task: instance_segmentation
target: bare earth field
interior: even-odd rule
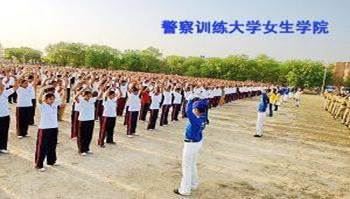
[[[199,159],[199,175],[201,183],[199,189],[193,192],[192,198],[350,198],[350,130],[331,118],[329,114],[322,109],[323,99],[318,96],[302,96],[302,106],[296,109],[291,102],[284,104],[280,111],[272,118],[267,118],[264,138],[259,139],[252,137],[255,129],[257,98],[233,102],[210,112],[211,123],[205,131],[205,140]],[[98,123],[96,125],[92,147],[94,154],[84,158],[77,154],[76,142],[70,139],[70,122],[61,122],[58,149],[58,161],[61,165],[41,173],[33,169],[33,162],[37,127],[30,127],[30,138],[20,140],[15,137],[15,122],[12,116],[9,146],[10,155],[0,155],[0,198],[78,198],[82,199],[95,198],[179,198],[171,192],[179,185],[181,174],[182,135],[185,124],[184,120],[151,132],[144,130],[147,124],[140,122],[137,130],[141,136],[131,139],[126,137],[125,128],[122,124],[122,118],[118,118],[116,137],[117,145],[113,146],[108,145],[103,149],[97,147]]]

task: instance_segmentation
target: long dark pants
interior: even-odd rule
[[[32,107],[17,107],[16,110],[16,118],[17,136],[26,136],[28,133],[28,128],[30,120],[30,117],[32,113]]]
[[[85,153],[89,151],[89,148],[92,138],[94,126],[94,120],[89,120],[91,121],[79,121],[79,129],[77,139],[77,141],[79,153]]]
[[[78,122],[79,113],[78,111],[72,111],[71,118],[71,138],[73,138],[77,137],[79,126],[79,120]],[[72,109],[73,110],[74,110],[74,104]]]
[[[178,115],[180,111],[181,107],[181,104],[173,104],[172,106],[172,110],[171,121],[178,121]]]
[[[69,103],[70,101],[71,90],[72,89],[68,88],[66,90],[66,103]]]
[[[119,98],[117,101],[117,116],[121,116],[123,115],[123,111],[125,107],[126,102],[126,98]]]
[[[51,128],[49,129],[39,129],[38,132],[36,146],[35,158],[35,162],[36,168],[41,168],[43,167],[43,163],[46,157],[47,163],[49,165],[54,165],[57,159],[56,152],[57,140],[58,132],[58,128]]]
[[[102,117],[102,121],[100,124],[100,129],[98,143],[99,146],[103,146],[104,144],[105,138],[107,137],[106,143],[112,143],[114,142],[113,138],[115,125],[116,123],[116,117]]]
[[[269,116],[272,117],[273,115],[273,104],[269,103]]]
[[[150,112],[149,122],[147,128],[148,129],[155,129],[156,122],[158,117],[159,109],[151,109]]]
[[[3,149],[3,150],[7,150],[8,135],[10,120],[10,116],[6,116],[4,117],[0,117],[0,150]]]
[[[8,102],[12,104],[13,103],[17,103],[17,93],[15,92],[11,94],[8,98]],[[11,85],[8,89],[13,88]]]
[[[278,105],[275,104],[274,107],[274,111],[278,111]]]
[[[102,116],[104,108],[103,105],[103,100],[97,100],[95,103],[95,120],[100,120],[101,123],[102,120]]]
[[[171,105],[162,105],[162,111],[160,121],[160,126],[167,125],[168,123],[168,118],[169,110]]]
[[[141,106],[140,115],[139,119],[143,121],[147,120],[146,119],[147,113],[149,110],[150,105],[151,104],[148,103],[144,104]]]
[[[139,111],[128,111],[127,129],[127,135],[131,135],[135,134],[136,130],[138,117]]]
[[[185,100],[184,100],[182,104],[182,118],[186,118],[187,117],[186,113],[186,109],[187,103],[189,101]]]
[[[32,99],[32,101],[31,114],[29,120],[29,125],[34,125],[34,121],[36,110],[36,99]]]

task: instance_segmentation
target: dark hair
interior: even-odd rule
[[[110,96],[116,93],[113,91],[109,91],[108,94],[108,96]]]
[[[46,100],[53,97],[54,99],[55,97],[56,96],[52,93],[47,93],[44,98],[46,99],[44,100]]]
[[[93,93],[90,92],[92,91],[87,90],[83,92],[84,97],[85,96]]]

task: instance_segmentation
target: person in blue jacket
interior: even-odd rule
[[[190,99],[187,105],[186,112],[188,119],[184,135],[184,142],[182,162],[182,178],[180,188],[174,190],[174,193],[179,194],[177,195],[187,196],[191,195],[191,190],[197,189],[198,185],[197,165],[196,165],[198,153],[202,145],[203,131],[206,125],[207,121],[207,109],[208,105],[207,100],[198,100],[194,102],[194,100]]]
[[[255,133],[254,137],[262,137],[263,131],[263,127],[266,116],[266,111],[269,103],[269,99],[267,95],[265,89],[264,91],[263,89],[262,94],[260,97],[260,101],[258,107],[257,119],[256,128],[256,135]]]

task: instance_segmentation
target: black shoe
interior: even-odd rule
[[[117,143],[115,142],[107,142],[107,144],[110,144],[115,145]]]
[[[173,192],[178,195],[183,196],[190,196],[190,194],[188,195],[181,194],[178,189],[174,189]]]
[[[254,137],[262,137],[262,135],[259,135],[255,134]]]

